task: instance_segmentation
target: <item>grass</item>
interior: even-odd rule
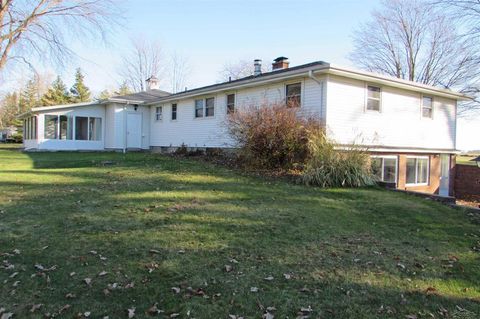
[[[471,165],[475,166],[477,165],[474,159],[479,156],[475,155],[458,155],[456,158],[456,163],[458,164],[467,165]]]
[[[144,153],[22,153],[13,148],[0,148],[0,255],[0,307],[20,318],[38,318],[47,313],[67,318],[90,311],[90,318],[127,318],[127,309],[135,308],[136,318],[146,317],[145,311],[156,303],[164,319],[179,313],[179,318],[227,318],[231,315],[260,319],[269,306],[276,318],[296,318],[301,308],[311,308],[310,318],[405,318],[408,314],[421,317],[477,318],[480,314],[480,256],[472,247],[479,246],[480,229],[464,211],[453,209],[431,201],[373,188],[324,190],[247,176],[211,164]],[[36,270],[36,264],[52,270]],[[106,160],[113,161],[115,165],[102,165]],[[84,278],[91,278],[90,286],[83,282]],[[180,287],[180,293],[172,292],[172,287]]]

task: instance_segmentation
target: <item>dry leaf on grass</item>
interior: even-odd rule
[[[101,277],[102,277],[108,274],[108,272],[104,271],[101,272],[97,275]]]
[[[259,291],[259,288],[257,287],[252,287],[251,286],[250,291],[255,293]]]
[[[148,315],[155,315],[159,314],[163,312],[162,310],[158,309],[158,303],[156,303],[150,307],[146,312]]]
[[[128,317],[129,318],[133,318],[135,315],[135,307],[131,307],[133,308],[127,309]]]
[[[43,305],[44,304],[33,304],[30,310],[31,314],[32,313],[40,309]]]
[[[92,279],[90,278],[84,278],[83,281],[85,284],[90,285],[91,285]]]
[[[10,319],[12,318],[14,314],[10,312],[6,313],[3,313],[0,318],[1,319]]]
[[[265,277],[264,280],[269,281],[275,280],[274,279],[274,277],[272,276],[267,276],[269,277]]]
[[[181,290],[179,287],[172,287],[171,289],[175,294],[179,294]]]

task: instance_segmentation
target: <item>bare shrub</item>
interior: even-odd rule
[[[288,107],[284,104],[267,104],[269,105],[253,106],[237,110],[233,114],[229,114],[226,125],[230,135],[236,143],[239,149],[240,155],[245,161],[247,165],[253,168],[274,169],[289,169],[301,167],[308,156],[309,150],[307,145],[309,132],[323,130],[320,121],[314,117],[301,116],[298,111],[298,108]]]

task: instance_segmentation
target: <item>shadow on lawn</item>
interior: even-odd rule
[[[0,238],[0,248],[7,250],[21,247],[20,263],[30,270],[36,262],[60,266],[52,276],[52,284],[36,283],[24,294],[10,295],[10,288],[0,288],[0,298],[10,305],[19,304],[19,311],[27,314],[31,291],[42,290],[41,302],[53,308],[62,306],[66,292],[76,290],[78,298],[71,303],[77,310],[88,303],[90,311],[108,308],[110,317],[121,316],[135,298],[138,309],[145,309],[160,300],[166,311],[186,313],[190,309],[197,316],[225,317],[229,314],[260,316],[259,304],[276,307],[278,316],[293,316],[300,307],[312,306],[316,315],[332,318],[372,318],[399,317],[421,311],[435,312],[444,307],[453,312],[456,306],[480,313],[478,302],[470,298],[479,296],[478,258],[449,263],[449,255],[467,250],[472,241],[459,226],[459,213],[439,205],[412,198],[403,207],[395,201],[405,201],[406,196],[370,189],[354,190],[321,190],[239,176],[225,169],[206,164],[145,154],[134,154],[122,161],[123,154],[108,154],[110,160],[119,161],[112,167],[100,167],[91,159],[96,153],[69,162],[75,154],[61,153],[60,159],[48,161],[49,153],[29,153],[36,167],[49,168],[80,168],[75,170],[10,170],[0,185],[0,190],[11,192],[15,200],[0,205],[3,211]],[[100,292],[113,281],[121,283],[135,281],[136,289],[114,292],[108,297]],[[81,277],[93,276],[105,267],[112,275],[108,278],[95,278],[93,289],[80,284]],[[450,296],[426,288],[450,280],[456,291]],[[203,288],[210,298],[184,297],[187,286]],[[103,263],[90,253],[93,249],[109,258]],[[182,287],[180,296],[169,293],[172,286]],[[79,273],[77,280],[68,279],[71,271]],[[28,283],[31,270],[19,278]],[[283,279],[284,273],[293,273],[293,280]],[[233,272],[223,271],[226,264],[233,266]],[[251,287],[259,287],[259,294],[249,292]],[[421,282],[421,286],[414,288],[410,280]],[[22,176],[37,175],[37,180]],[[263,280],[273,275],[274,281]],[[149,274],[148,265],[154,269]]]

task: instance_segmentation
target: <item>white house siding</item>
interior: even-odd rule
[[[92,106],[88,106],[55,110],[48,110],[39,112],[37,116],[38,118],[38,126],[36,146],[35,146],[35,142],[28,141],[25,145],[26,148],[35,148],[42,150],[104,150],[105,130],[105,109],[103,105],[94,105]],[[102,118],[102,138],[100,141],[70,140],[44,139],[45,115],[66,115],[70,116],[93,117]],[[73,129],[73,135],[75,135],[75,129]]]
[[[225,125],[226,113],[226,98],[228,94],[235,93],[236,97],[235,108],[239,108],[270,103],[283,102],[285,98],[285,84],[302,82],[302,103],[301,112],[306,115],[317,115],[322,121],[322,101],[323,83],[318,83],[309,78],[298,78],[298,79],[266,85],[217,93],[155,105],[151,107],[150,122],[151,126],[150,139],[151,146],[179,146],[183,144],[189,147],[230,147],[235,146],[226,131]],[[194,107],[194,100],[208,97],[215,97],[215,116],[211,117],[195,118]],[[155,118],[156,106],[163,106],[163,119],[157,122]],[[171,103],[177,103],[177,121],[171,121]]]
[[[326,122],[329,135],[337,142],[343,144],[348,144],[352,143],[394,147],[438,149],[455,149],[456,101],[434,96],[433,119],[421,118],[421,93],[409,91],[381,85],[371,84],[382,88],[380,112],[366,110],[366,82],[337,76],[329,76],[327,90],[327,109]]]
[[[126,114],[131,113],[142,113],[142,149],[149,149],[150,145],[150,141],[149,137],[150,131],[150,108],[145,106],[137,106],[137,110],[135,110],[135,106],[128,104],[129,105],[111,103],[106,106],[106,118],[107,116],[106,125],[106,141],[105,148],[120,150],[126,147]]]

